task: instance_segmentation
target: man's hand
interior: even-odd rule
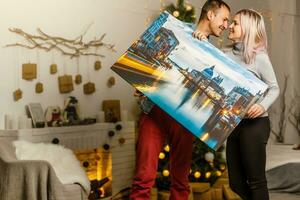
[[[248,115],[249,118],[255,118],[261,116],[265,111],[264,107],[262,105],[258,104],[253,104],[255,105],[252,105],[248,111],[247,115]]]
[[[146,96],[139,91],[137,90],[135,90],[134,95],[136,97],[140,98],[140,100],[148,98]]]
[[[206,35],[202,32],[197,30],[195,30],[192,35],[194,37],[200,40],[207,40],[207,39]]]

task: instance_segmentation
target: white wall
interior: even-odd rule
[[[138,111],[135,100],[132,95],[133,91],[132,87],[111,71],[110,67],[117,59],[142,32],[146,26],[148,18],[156,15],[159,11],[160,5],[159,1],[150,5],[149,1],[141,0],[88,0],[84,1],[80,0],[2,0],[0,3],[1,12],[0,25],[0,58],[1,62],[0,67],[0,111],[1,115],[6,114],[21,115],[25,114],[24,106],[31,102],[41,102],[44,109],[49,105],[58,105],[63,106],[63,102],[66,97],[70,95],[76,96],[79,100],[82,112],[86,116],[93,116],[99,111],[102,100],[107,99],[120,99],[122,109],[128,110],[129,118],[133,119]],[[74,85],[75,89],[72,93],[66,94],[60,94],[58,90],[58,84],[57,77],[64,74],[64,62],[67,74],[77,75],[76,59],[71,60],[67,57],[63,56],[58,52],[48,53],[42,50],[30,50],[18,47],[8,48],[2,48],[7,44],[19,42],[24,42],[22,38],[8,31],[8,27],[18,27],[31,34],[35,34],[38,26],[45,32],[51,35],[60,36],[66,38],[74,38],[83,33],[83,32],[91,22],[93,25],[85,36],[86,41],[107,32],[104,42],[116,44],[117,54],[104,50],[98,51],[107,56],[102,60],[103,68],[99,71],[93,71],[93,64],[96,59],[95,57],[84,57],[80,58],[80,73],[83,77],[83,83],[88,82],[88,73],[91,81],[96,83],[96,92],[91,95],[83,95],[83,84],[79,85]],[[35,83],[39,80],[27,81],[21,79],[21,64],[28,62],[38,62],[39,68],[39,79],[44,85],[44,92],[41,94],[35,94]],[[19,86],[23,92],[23,98],[15,103],[12,94]],[[58,73],[55,75],[49,75],[49,67],[53,60],[53,56],[55,64],[58,64]],[[106,85],[106,81],[112,75],[116,76],[116,85],[110,89]]]

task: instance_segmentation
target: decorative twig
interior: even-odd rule
[[[289,119],[289,121],[293,126],[296,130],[299,136],[300,136],[300,107],[299,103],[300,97],[295,91],[295,96],[291,104],[291,106],[289,110],[290,115],[288,119]]]
[[[28,44],[19,43],[11,44],[6,45],[6,47],[11,47],[18,46],[30,49],[34,49],[37,48],[42,49],[48,52],[54,49],[60,51],[63,55],[70,56],[70,58],[82,56],[88,56],[105,57],[104,55],[97,53],[90,53],[89,49],[94,48],[104,47],[107,49],[115,52],[114,45],[108,44],[102,42],[106,34],[104,34],[97,39],[97,38],[88,42],[83,42],[83,37],[87,32],[90,26],[88,26],[87,30],[82,34],[74,39],[68,39],[61,37],[55,36],[51,36],[42,31],[40,28],[37,29],[38,35],[33,35],[26,32],[19,28],[9,28],[9,32],[10,31],[19,35],[25,38]]]

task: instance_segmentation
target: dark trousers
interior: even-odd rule
[[[243,119],[227,139],[226,152],[227,163],[228,165],[229,181],[231,189],[239,195],[243,200],[269,200],[269,197],[265,172],[266,158],[266,146],[270,133],[270,122],[268,117],[261,117],[253,119]]]
[[[170,152],[170,175],[171,179],[170,198],[172,200],[187,200],[189,194],[188,175],[189,173],[192,155],[192,151],[194,136],[181,126],[177,122],[158,107],[154,106],[148,115],[144,114],[142,115],[140,120],[139,135],[137,146],[136,167],[136,171],[132,185],[132,191],[130,197],[133,200],[150,200],[150,188],[154,185],[157,172],[159,154],[167,137],[169,138]]]

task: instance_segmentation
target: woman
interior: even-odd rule
[[[227,55],[254,74],[269,86],[266,95],[249,109],[246,116],[230,135],[227,140],[226,154],[228,167],[230,187],[245,200],[269,200],[266,176],[265,177],[266,154],[266,146],[270,132],[270,123],[267,112],[268,109],[279,95],[279,89],[275,74],[267,52],[267,38],[263,18],[260,14],[253,10],[243,9],[236,13],[233,19],[233,23],[229,27],[229,34],[228,38],[233,41],[233,48],[229,50],[225,51]]]

